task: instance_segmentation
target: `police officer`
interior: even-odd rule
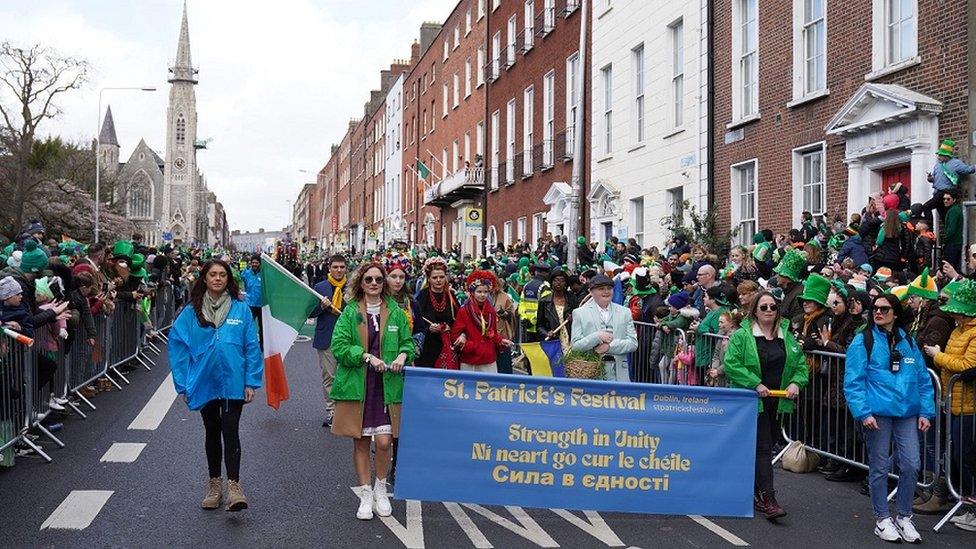
[[[539,262],[529,269],[533,277],[524,286],[519,300],[518,311],[523,334],[521,341],[526,342],[537,342],[542,340],[537,331],[539,300],[550,296],[552,292],[548,280],[550,266],[543,262]]]

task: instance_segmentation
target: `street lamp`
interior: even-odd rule
[[[99,243],[100,221],[100,157],[99,153],[100,145],[100,138],[102,103],[102,98],[105,91],[123,90],[151,92],[156,91],[155,87],[105,87],[100,89],[99,94],[98,107],[95,131],[96,139],[96,178],[94,202],[94,242]]]

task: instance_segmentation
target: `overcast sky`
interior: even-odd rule
[[[340,141],[350,118],[360,118],[370,90],[379,87],[379,71],[398,58],[405,59],[423,21],[443,21],[458,2],[454,0],[188,0],[191,57],[200,70],[196,91],[200,138],[213,138],[210,148],[197,154],[210,188],[225,206],[232,230],[280,229],[287,221],[287,199],[294,199],[298,190],[326,163],[331,144]],[[77,141],[95,137],[99,88],[114,86],[156,86],[157,92],[106,91],[103,102],[112,106],[123,162],[142,138],[163,156],[168,89],[167,68],[176,54],[183,0],[0,0],[0,39],[22,44],[40,43],[89,60],[97,70],[87,87],[60,102],[65,114],[41,128],[42,133],[59,135]]]

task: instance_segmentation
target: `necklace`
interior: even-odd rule
[[[441,292],[441,300],[439,304],[435,297],[436,293],[429,289],[429,295],[431,303],[433,307],[436,312],[442,312],[446,311],[448,298],[445,292]]]

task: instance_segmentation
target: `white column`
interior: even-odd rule
[[[860,212],[862,208],[867,202],[867,192],[864,181],[862,181],[863,163],[860,159],[844,160],[848,167],[848,204],[847,209],[848,213],[853,212]]]
[[[912,203],[924,203],[932,197],[932,188],[927,179],[927,175],[935,163],[935,156],[931,148],[927,146],[916,146],[911,148],[911,180],[912,182],[910,191]]]

